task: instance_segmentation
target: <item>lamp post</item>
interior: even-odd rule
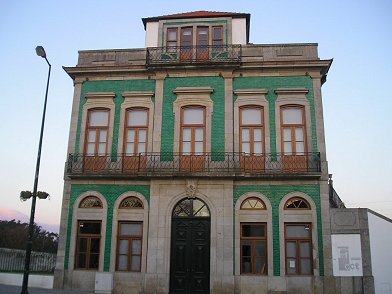
[[[46,109],[48,92],[49,84],[51,69],[51,65],[47,59],[45,51],[42,46],[36,46],[36,54],[41,57],[45,59],[49,67],[47,81],[42,119],[41,128],[39,142],[38,152],[36,166],[34,184],[32,196],[32,201],[29,226],[27,243],[26,248],[25,264],[21,294],[27,294],[28,281],[31,255],[33,234],[34,232],[34,221],[37,192],[39,173],[41,154],[41,150],[43,137]]]

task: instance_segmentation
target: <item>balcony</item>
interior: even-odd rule
[[[321,172],[320,153],[307,153],[303,155],[290,155],[274,154],[252,155],[240,153],[209,153],[198,155],[185,155],[170,153],[147,153],[134,156],[116,155],[92,156],[69,154],[66,169],[66,175],[71,178],[92,177],[140,178],[195,177],[236,178],[282,178],[293,177],[318,178]]]
[[[232,65],[235,64],[239,64],[241,60],[241,45],[225,45],[221,46],[194,46],[172,47],[153,47],[147,48],[147,58],[146,62],[147,66],[177,65],[183,65],[195,64],[199,65],[206,64],[204,65],[228,64]]]

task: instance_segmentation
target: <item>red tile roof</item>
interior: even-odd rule
[[[182,13],[167,15],[152,17],[142,18],[143,23],[145,28],[147,22],[155,22],[160,20],[177,19],[201,18],[223,17],[241,18],[245,18],[247,19],[247,23],[249,23],[250,18],[250,14],[248,13],[225,12],[212,11],[193,11],[195,12],[190,12]]]

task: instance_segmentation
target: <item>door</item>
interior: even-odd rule
[[[197,55],[197,60],[207,60],[209,59],[208,42],[208,27],[198,27],[197,30],[197,45],[196,49]]]
[[[188,61],[192,60],[193,52],[193,47],[192,49],[193,43],[193,36],[192,32],[193,28],[191,27],[183,27],[185,28],[181,28],[181,35],[180,60],[183,61]]]
[[[177,204],[173,211],[172,220],[171,243],[170,274],[170,293],[210,293],[210,214],[208,208],[204,202],[198,199],[184,199]]]

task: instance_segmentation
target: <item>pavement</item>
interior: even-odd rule
[[[28,293],[31,294],[83,294],[92,294],[95,292],[90,292],[82,291],[67,289],[52,289],[34,288],[28,287]],[[16,286],[6,285],[0,284],[0,294],[20,294],[21,292],[21,286]]]

